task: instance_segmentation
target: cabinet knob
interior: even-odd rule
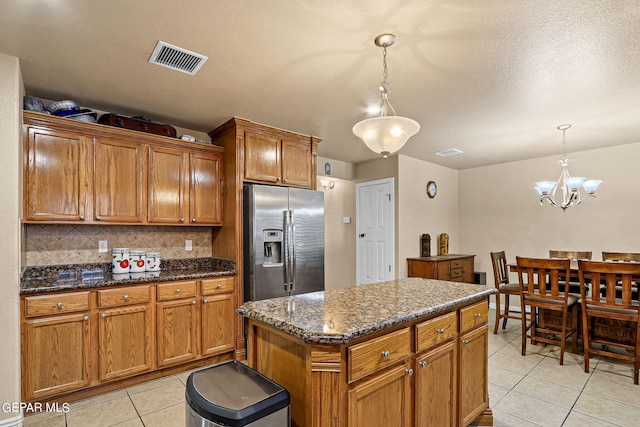
[[[56,306],[59,308],[61,308],[63,305],[63,303],[61,302],[57,302]]]
[[[280,177],[277,177],[276,180],[277,181],[279,182],[280,181]]]
[[[286,183],[289,181],[287,179],[283,179],[283,182]]]
[[[445,331],[445,329],[443,328],[441,328],[437,330],[438,333],[443,334]]]
[[[195,305],[196,303],[196,301],[194,300],[192,300],[192,305]]]
[[[86,321],[90,318],[89,317],[88,315],[84,315],[83,320]]]
[[[462,339],[462,343],[465,345],[468,345],[469,344],[469,340],[465,339],[463,341]]]
[[[475,316],[476,318],[480,318],[482,316],[481,313],[476,313]]]
[[[427,364],[428,363],[424,361],[420,361],[422,362],[419,362],[420,367],[422,368],[426,368]]]
[[[181,291],[181,289],[176,289],[176,293],[180,293]]]
[[[390,356],[390,352],[388,351],[382,351],[381,353],[382,357],[383,357],[388,359]]]
[[[129,298],[129,296],[128,295],[124,295],[123,298],[124,300],[128,300]]]
[[[84,220],[84,216],[82,215],[80,215],[79,218],[80,220]]]
[[[410,376],[412,376],[414,372],[413,369],[409,368],[410,369],[405,369],[405,372]]]
[[[107,317],[106,313],[102,313],[101,316],[102,318],[106,318]]]
[[[204,303],[208,303],[208,299],[204,299],[203,302]]]
[[[184,223],[185,219],[184,218],[180,218],[179,222],[182,223]]]
[[[192,218],[191,221],[192,223],[196,223],[196,218]]]
[[[219,283],[217,286],[217,289],[221,289],[222,287],[221,283],[220,285]]]

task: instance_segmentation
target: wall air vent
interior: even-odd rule
[[[208,58],[208,57],[180,48],[158,40],[158,42],[148,62],[192,75],[196,73]]]
[[[443,157],[456,155],[464,153],[462,151],[454,148],[450,148],[452,149],[443,150],[438,152],[435,152],[436,155],[443,156]]]

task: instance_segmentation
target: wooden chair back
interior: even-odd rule
[[[608,252],[602,251],[602,260],[605,261],[629,262],[640,262],[640,253],[635,253],[613,252]]]
[[[543,308],[558,309],[558,303],[562,302],[566,305],[569,287],[569,282],[565,279],[570,276],[570,261],[568,258],[556,259],[548,259],[516,257],[518,268],[518,275],[520,283],[522,283],[521,290],[522,297],[525,304],[530,304]]]
[[[590,260],[592,259],[592,251],[567,251],[549,250],[549,258],[567,258],[571,260],[577,260],[581,259]]]
[[[640,264],[621,262],[604,262],[579,260],[579,278],[581,285],[581,298],[588,311],[599,311],[605,317],[623,315],[626,320],[631,320],[628,313],[624,314],[624,310],[632,310],[637,312],[633,316],[637,317],[640,310],[640,304],[638,300],[637,284],[635,282],[640,276]],[[589,295],[584,291],[584,284],[589,282],[600,283],[605,292],[594,292]],[[619,309],[614,311],[610,309]]]
[[[508,268],[507,265],[506,256],[504,251],[500,251],[498,252],[491,252],[491,255],[494,277],[495,286],[498,290],[502,284],[509,284]]]

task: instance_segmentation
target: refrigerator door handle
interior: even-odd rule
[[[285,292],[289,292],[289,282],[290,284],[289,275],[289,247],[288,243],[289,233],[289,211],[286,209],[283,213],[283,252],[284,258],[283,262],[284,284],[284,288]]]
[[[290,210],[290,222],[291,246],[290,269],[290,289],[295,291],[296,271],[296,255],[295,251],[296,245],[295,219],[295,214],[294,210]]]

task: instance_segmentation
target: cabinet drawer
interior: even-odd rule
[[[202,295],[207,295],[223,293],[228,293],[233,292],[234,288],[234,277],[223,277],[225,278],[207,279],[202,279]]]
[[[150,285],[143,285],[141,286],[135,286],[122,288],[101,290],[98,291],[98,304],[99,308],[104,308],[128,305],[142,303],[146,303],[150,301]]]
[[[405,358],[409,356],[411,351],[411,337],[409,328],[405,328],[385,335],[353,346],[348,349],[349,377],[350,382],[357,380]]]
[[[157,300],[161,301],[193,297],[196,295],[196,281],[182,281],[180,282],[175,282],[159,284],[157,286]]]
[[[452,260],[451,263],[451,269],[458,268],[460,268],[460,270],[463,266],[463,261],[462,259],[458,259],[456,260]]]
[[[455,338],[457,333],[457,314],[455,311],[416,325],[416,351],[419,352],[427,349],[445,341]]]
[[[67,313],[86,310],[89,310],[89,292],[78,292],[50,295],[25,297],[25,317],[32,317],[55,314]]]
[[[450,279],[453,281],[459,280],[461,279],[463,275],[463,271],[462,267],[458,268],[452,268],[450,271]]]
[[[478,325],[480,325],[488,322],[488,304],[486,300],[480,302],[464,308],[460,310],[460,332],[464,332],[473,328]]]

